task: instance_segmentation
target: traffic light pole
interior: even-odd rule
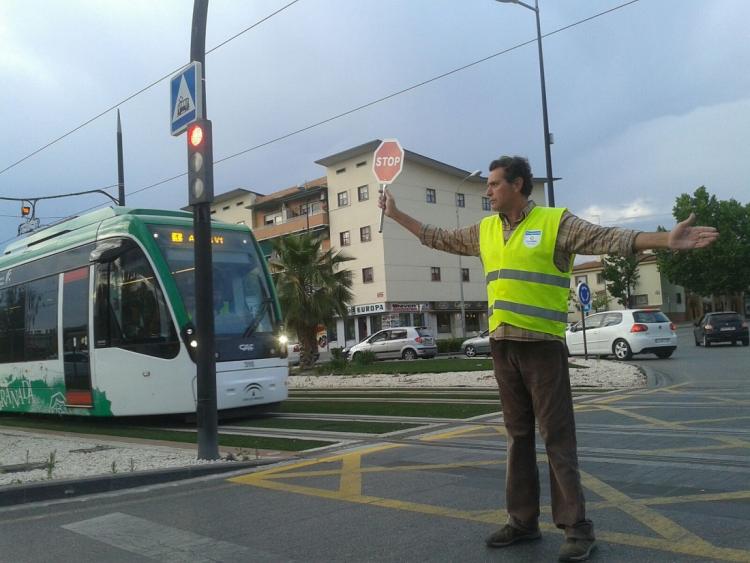
[[[212,262],[210,206],[213,192],[213,164],[212,151],[208,150],[204,164],[208,172],[206,176],[209,185],[204,186],[206,193],[211,194],[208,198],[202,197],[200,202],[193,203],[194,225],[195,280],[196,302],[196,337],[198,344],[196,352],[197,376],[197,406],[196,410],[198,449],[198,459],[214,460],[219,458],[218,445],[218,426],[215,359],[214,350],[214,332]],[[191,61],[199,61],[205,70],[205,40],[208,0],[194,0],[194,6],[191,39]],[[202,90],[203,115],[205,120],[207,114],[206,105],[206,90],[204,82]],[[192,198],[194,186],[189,186]]]

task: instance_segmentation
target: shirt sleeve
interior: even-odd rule
[[[422,244],[434,249],[451,253],[469,256],[480,256],[479,247],[479,230],[477,225],[452,230],[439,228],[428,224],[423,224],[420,234],[419,239]]]
[[[634,254],[634,246],[635,238],[641,231],[634,230],[617,227],[603,227],[580,218],[567,211],[563,215],[558,234],[558,249],[569,254],[589,255],[612,254],[623,256],[629,256]]]

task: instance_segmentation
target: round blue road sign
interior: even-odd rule
[[[582,305],[586,305],[590,304],[591,300],[591,292],[589,287],[586,282],[580,282],[577,287],[577,293],[579,301]]]

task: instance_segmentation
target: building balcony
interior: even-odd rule
[[[257,240],[260,241],[269,239],[294,233],[298,233],[315,230],[320,230],[329,226],[329,219],[327,211],[321,210],[322,211],[313,212],[308,215],[305,214],[289,217],[284,221],[266,225],[261,225],[254,228],[253,232]]]

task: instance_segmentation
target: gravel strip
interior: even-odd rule
[[[483,387],[496,388],[497,384],[491,370],[463,372],[406,374],[372,374],[361,376],[305,375],[289,377],[289,389],[316,388],[383,387]],[[572,387],[613,388],[644,387],[647,381],[646,375],[637,367],[629,364],[605,360],[574,358],[573,366],[570,370],[570,378]]]

